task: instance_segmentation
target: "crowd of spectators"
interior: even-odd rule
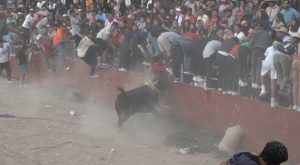
[[[195,82],[201,82],[203,88],[207,90],[216,89],[227,95],[235,95],[240,94],[242,88],[250,88],[259,92],[258,97],[264,97],[270,94],[270,103],[273,108],[279,105],[279,98],[285,97],[294,110],[300,111],[300,58],[298,54],[298,47],[300,40],[300,18],[298,1],[287,0],[159,0],[9,0],[4,0],[0,6],[0,31],[1,35],[0,50],[0,71],[5,68],[10,76],[10,69],[7,55],[16,54],[19,59],[22,72],[22,81],[28,71],[26,61],[33,53],[44,55],[49,66],[49,71],[57,71],[61,68],[71,70],[65,58],[74,57],[81,58],[91,67],[90,78],[99,78],[95,71],[97,66],[104,66],[109,65],[118,67],[120,71],[143,71],[145,66],[153,60],[164,59],[165,66],[170,67],[174,75],[174,81],[178,81],[182,74],[192,75]]]

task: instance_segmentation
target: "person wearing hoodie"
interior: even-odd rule
[[[244,152],[238,153],[233,156],[229,159],[225,161],[224,161],[219,165],[279,165],[284,162],[288,161],[288,150],[286,146],[280,142],[276,141],[272,141],[267,143],[262,151],[259,155],[255,155],[248,152]]]
[[[223,94],[231,94],[230,87],[232,82],[230,74],[232,74],[230,64],[230,53],[233,47],[237,44],[238,44],[238,41],[236,40],[232,31],[226,31],[224,37],[224,41],[219,51],[217,52],[216,57],[216,63],[218,70],[218,85],[219,91],[223,91]]]

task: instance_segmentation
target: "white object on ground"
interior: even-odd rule
[[[115,150],[114,148],[111,148],[110,153],[109,151],[109,155],[112,155]]]
[[[239,144],[243,134],[243,131],[240,125],[236,125],[232,127],[230,127],[226,130],[225,135],[221,141],[218,146],[219,151],[221,151],[230,154],[234,154],[236,148]]]
[[[75,116],[76,114],[76,112],[72,111],[71,111],[68,113],[72,116]]]
[[[179,149],[179,152],[184,155],[185,154],[186,154],[190,152],[190,148],[183,148]]]
[[[44,106],[47,108],[52,108],[54,106],[50,105],[48,105],[48,104]]]

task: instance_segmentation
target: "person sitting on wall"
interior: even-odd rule
[[[77,50],[78,52],[78,56],[87,63],[90,67],[90,78],[97,78],[100,76],[96,74],[97,56],[99,56],[98,51],[98,46],[99,45],[95,44],[95,38],[94,33],[93,31],[89,31],[86,35],[87,36],[83,37],[79,43]]]
[[[248,152],[243,152],[235,154],[234,156],[227,160],[222,162],[220,165],[279,165],[284,162],[288,161],[288,150],[286,146],[280,142],[276,141],[272,141],[267,143],[262,151],[258,156],[250,153]]]
[[[165,57],[162,56],[164,55],[160,55],[158,56],[154,56],[152,57],[151,66],[152,80],[151,82],[156,85],[159,89],[165,89],[162,91],[158,93],[160,93],[160,97],[162,97],[162,103],[163,101],[165,106],[166,105],[168,104],[167,100],[168,100],[166,96],[168,96],[167,91],[168,91],[170,76],[174,73],[168,69],[170,65],[170,64]]]
[[[151,67],[152,77],[153,81],[165,80],[169,79],[168,78],[167,68],[169,67],[169,65],[164,58],[160,55],[161,56],[153,56],[152,59]]]

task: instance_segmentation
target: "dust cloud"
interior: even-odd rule
[[[91,165],[99,164],[108,165],[158,165],[207,164],[218,164],[221,160],[211,154],[212,150],[207,150],[199,152],[195,154],[182,154],[177,150],[188,145],[182,145],[182,137],[186,135],[186,131],[182,136],[177,134],[186,128],[181,122],[170,113],[165,111],[158,116],[150,114],[138,114],[134,115],[124,124],[121,132],[118,131],[117,122],[117,115],[112,105],[110,106],[105,102],[100,99],[87,98],[77,93],[68,92],[59,85],[57,81],[53,82],[49,81],[43,84],[30,84],[30,88],[19,88],[17,82],[10,84],[6,84],[5,80],[0,77],[0,89],[1,93],[0,102],[0,114],[8,114],[14,116],[14,118],[0,118],[0,165],[40,165],[65,164],[80,165],[84,164]],[[77,114],[72,117],[68,112],[73,111]]]

